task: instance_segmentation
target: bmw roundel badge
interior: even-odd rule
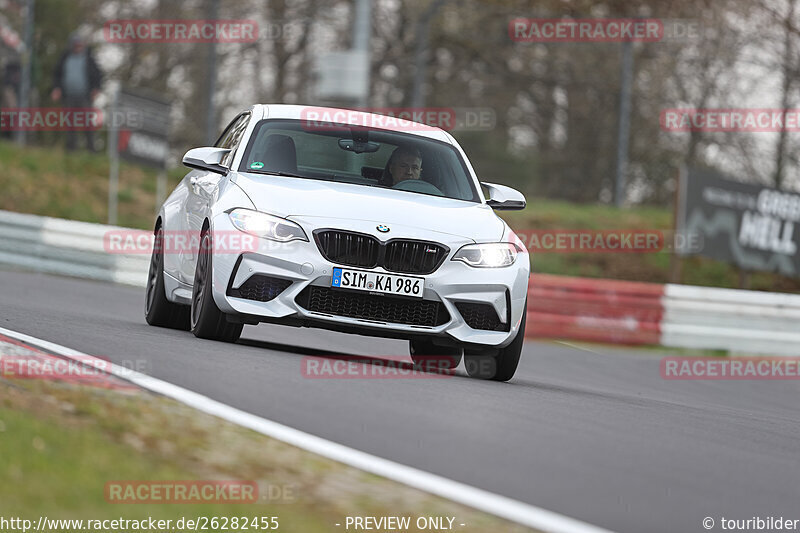
[[[380,226],[379,224],[376,228],[379,232],[386,233],[390,231],[390,228],[386,225],[381,224]]]

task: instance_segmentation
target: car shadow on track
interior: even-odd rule
[[[360,371],[365,376],[378,376],[389,377],[393,374],[412,375],[428,374],[434,377],[468,377],[443,365],[438,356],[432,356],[430,360],[420,364],[415,364],[409,361],[409,356],[385,355],[387,356],[358,355],[293,345],[249,339],[239,339],[237,344],[270,350],[300,354],[305,356],[304,363],[309,371],[319,371],[320,365],[311,365],[307,362],[311,360],[345,361],[348,367],[333,365],[322,366],[324,372],[346,374],[352,376],[359,373],[357,365],[370,365],[374,368]],[[321,377],[344,377],[342,376],[330,375]]]
[[[240,338],[236,344],[276,351],[294,353],[302,355],[315,355],[328,357],[329,356],[357,357],[355,355],[332,351],[280,343],[250,339]]]

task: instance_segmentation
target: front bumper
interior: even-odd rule
[[[325,260],[311,237],[309,242],[297,241],[284,244],[258,238],[258,248],[239,254],[214,249],[212,288],[216,304],[223,312],[244,317],[247,322],[267,322],[314,326],[368,333],[375,336],[402,338],[434,337],[444,344],[455,343],[502,347],[511,342],[516,335],[526,301],[529,269],[527,254],[520,254],[514,265],[502,268],[476,269],[458,261],[449,260],[459,247],[472,241],[444,242],[451,249],[444,263],[433,273],[425,276],[424,300],[441,302],[449,315],[447,322],[431,326],[400,324],[365,318],[355,318],[311,311],[299,303],[301,293],[309,286],[330,288],[333,269],[337,265]],[[232,296],[254,274],[287,280],[292,283],[271,300],[263,302]],[[471,328],[457,308],[458,303],[491,304],[506,331],[490,331]],[[212,220],[213,231],[236,231],[225,213]],[[302,222],[306,234],[310,237],[316,228]],[[358,230],[340,225],[336,229]],[[376,267],[373,271],[386,272],[382,267]],[[395,233],[394,238],[405,237]]]

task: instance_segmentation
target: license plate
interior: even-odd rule
[[[372,292],[422,298],[424,286],[424,278],[397,275],[347,269],[335,267],[333,271],[331,286],[337,288],[342,288],[360,290]]]

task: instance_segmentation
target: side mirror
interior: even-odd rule
[[[502,185],[484,182],[480,184],[488,189],[489,197],[485,204],[496,210],[520,210],[526,208],[526,200],[523,194],[513,188]]]
[[[202,147],[189,150],[184,156],[182,160],[183,165],[193,169],[209,171],[223,175],[228,175],[229,169],[221,165],[221,161],[230,151],[230,149],[226,149],[214,147]]]

